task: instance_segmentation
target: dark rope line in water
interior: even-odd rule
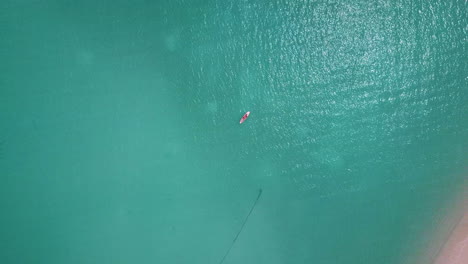
[[[222,264],[226,258],[229,254],[239,236],[247,222],[249,218],[257,204],[259,200],[262,193],[262,189],[259,189],[259,192],[257,197],[244,221],[240,229],[233,240],[229,248],[219,263],[220,264]]]

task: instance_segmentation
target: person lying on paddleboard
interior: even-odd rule
[[[250,114],[250,111],[249,111],[247,112],[246,112],[242,118],[240,120],[240,124],[241,124],[247,119]]]

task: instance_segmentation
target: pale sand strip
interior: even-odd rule
[[[451,235],[443,246],[442,249],[436,258],[434,264],[468,264],[468,214],[467,207],[463,205],[465,213],[451,233]],[[465,205],[468,204],[468,201],[464,201]]]
[[[468,250],[468,181],[463,181],[458,187],[453,190],[454,196],[445,203],[445,207],[437,210],[435,222],[432,228],[429,227],[427,231],[418,238],[416,243],[413,247],[412,253],[403,258],[402,263],[427,264],[468,264],[467,254]]]

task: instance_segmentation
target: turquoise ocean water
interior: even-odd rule
[[[431,235],[467,184],[468,126],[467,1],[460,0],[334,1],[281,0],[277,1],[228,0],[210,1],[116,1],[2,0],[0,10],[0,263],[219,263],[235,237],[261,189],[262,194],[224,263],[275,263],[385,264],[414,263],[431,241]],[[247,110],[252,113],[242,126],[237,122]]]

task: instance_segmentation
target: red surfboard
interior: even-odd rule
[[[241,124],[247,119],[250,114],[250,111],[249,111],[247,112],[246,112],[242,118],[240,120],[240,124]]]

